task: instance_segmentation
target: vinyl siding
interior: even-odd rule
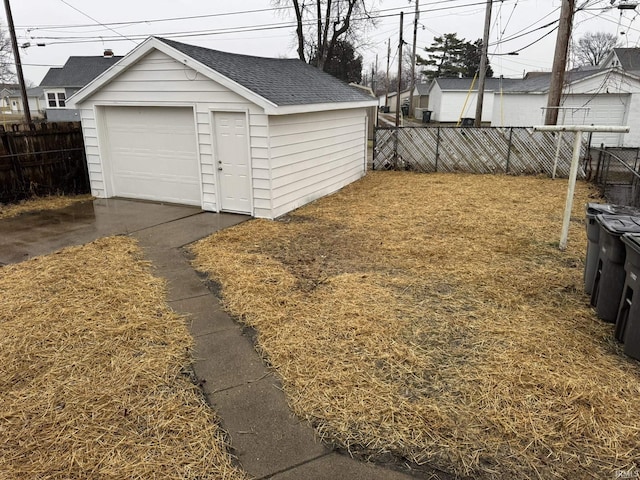
[[[269,124],[271,164],[271,187],[273,206],[272,216],[276,217],[339,189],[363,176],[365,172],[366,134],[366,108],[340,111],[322,112],[296,115],[272,116]]]
[[[233,92],[158,51],[153,51],[80,104],[83,132],[87,149],[87,159],[93,196],[104,198],[109,194],[101,154],[107,150],[99,148],[98,127],[100,106],[106,105],[163,106],[193,106],[195,112],[196,132],[203,192],[202,205],[203,210],[215,211],[219,209],[216,197],[216,180],[217,172],[212,145],[211,111],[248,111],[248,133],[251,139],[252,175],[255,179],[269,179],[268,120],[262,109]],[[269,216],[264,210],[270,210],[271,199],[267,190],[254,187],[254,215]]]
[[[493,112],[491,122],[491,126],[522,127],[528,127],[544,124],[544,117],[542,107],[546,106],[547,102],[547,94],[505,94],[496,98],[493,107]]]

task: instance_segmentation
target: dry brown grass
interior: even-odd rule
[[[241,479],[246,477],[232,465],[216,421],[200,390],[190,381],[190,369],[192,341],[184,321],[165,304],[165,282],[152,276],[134,241],[124,237],[112,237],[0,269],[0,479],[150,479]]]
[[[92,195],[77,195],[57,196],[57,195],[42,197],[34,197],[15,204],[4,204],[0,203],[0,219],[10,218],[25,213],[45,210],[49,210],[65,208],[73,203],[87,201],[93,198]]]
[[[387,452],[473,478],[608,478],[637,462],[640,427],[640,367],[622,354],[612,337],[612,326],[597,320],[581,287],[585,246],[584,205],[594,193],[583,183],[578,184],[567,252],[557,250],[567,182],[530,177],[395,173],[374,173],[332,196],[303,207],[277,222],[254,220],[224,231],[195,244],[196,265],[222,284],[224,304],[231,313],[257,329],[259,346],[282,377],[290,403],[297,414],[313,423],[322,436],[349,449],[377,453]]]

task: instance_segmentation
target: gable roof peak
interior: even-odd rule
[[[353,87],[325,72],[298,59],[261,57],[227,52],[187,44],[159,37],[154,38],[182,53],[278,106],[329,103],[369,101],[373,98],[360,89]]]

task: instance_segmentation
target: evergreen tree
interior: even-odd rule
[[[430,67],[421,71],[429,79],[441,77],[473,77],[479,69],[482,49],[482,40],[479,39],[474,42],[468,42],[463,39],[459,39],[456,33],[449,33],[440,37],[436,37],[430,47],[424,48],[427,53],[426,59],[417,55],[416,65]],[[487,77],[493,77],[493,71],[489,64],[487,64]]]
[[[480,38],[474,42],[466,42],[464,45],[464,49],[462,58],[463,68],[462,76],[467,77],[474,77],[479,70],[482,53],[482,40]],[[487,62],[486,77],[493,77],[493,71],[488,61]]]
[[[417,55],[416,65],[430,67],[420,71],[430,79],[441,77],[458,77],[463,71],[462,60],[465,42],[457,37],[457,33],[449,33],[439,37],[435,37],[431,46],[424,49],[428,54],[425,59]]]
[[[339,40],[336,43],[331,56],[325,60],[324,71],[346,82],[351,82],[360,83],[362,78],[362,57],[356,55],[355,49],[353,45],[347,41]],[[317,66],[317,58],[315,54],[308,62],[312,65]]]

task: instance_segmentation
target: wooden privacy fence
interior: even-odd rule
[[[79,122],[70,122],[65,124],[45,123],[26,125],[12,125],[10,129],[0,126],[0,203],[12,202],[35,195],[66,194],[88,193],[90,189],[81,126]]]
[[[471,173],[552,174],[559,137],[559,146],[556,176],[568,177],[571,162],[574,134],[565,133],[561,136],[555,132],[534,132],[532,128],[518,127],[482,127],[478,128],[440,127],[402,127],[400,128],[378,128],[375,135],[373,169],[400,170],[410,170],[422,172],[467,172]],[[584,142],[580,156],[584,156],[588,142]],[[585,178],[585,172],[581,169],[578,174],[579,178]]]

